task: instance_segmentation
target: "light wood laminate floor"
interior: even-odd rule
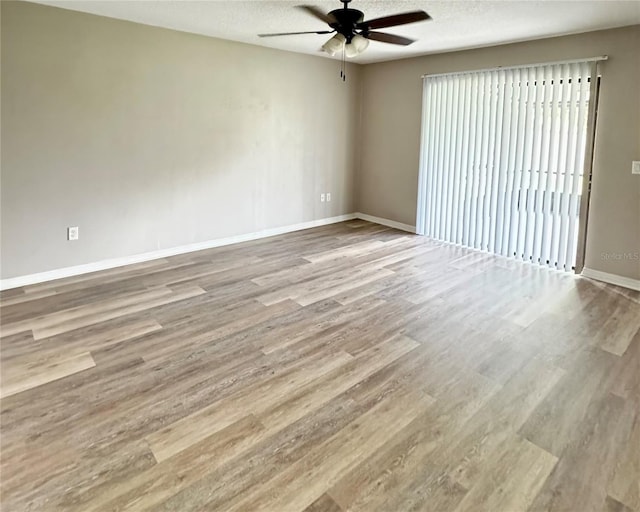
[[[503,511],[640,512],[640,293],[439,243],[362,221],[344,223],[8,291],[2,294],[1,511],[244,511],[305,512]]]

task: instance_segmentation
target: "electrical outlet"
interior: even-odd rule
[[[633,161],[632,164],[632,174],[640,174],[640,161]]]
[[[325,202],[325,195],[326,194],[322,193],[321,192],[320,197],[321,202]]]
[[[331,193],[326,193],[326,201],[329,202],[331,201]]]
[[[79,227],[75,226],[77,227],[68,227],[67,230],[67,238],[69,241],[78,240],[79,238]]]

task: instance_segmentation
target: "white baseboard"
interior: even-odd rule
[[[585,267],[582,272],[581,275],[592,279],[638,291],[640,291],[640,280],[617,275],[591,269]]]
[[[320,219],[239,235],[196,243],[129,256],[111,259],[27,275],[4,279],[0,280],[0,290],[5,290],[88,273],[129,265],[201,250],[229,245],[273,236],[354,219],[356,214],[346,214],[338,216]]]
[[[294,224],[240,235],[201,242],[135,255],[111,259],[22,276],[0,280],[0,290],[5,290],[108,269],[134,264],[191,252],[254,240],[355,219],[359,219],[409,232],[415,234],[415,226],[410,225],[358,212]],[[603,272],[587,268],[582,271],[583,276],[611,284],[635,290],[640,291],[640,280]]]
[[[359,212],[355,214],[355,218],[379,224],[415,234],[416,232],[416,225],[410,225],[366,214]]]

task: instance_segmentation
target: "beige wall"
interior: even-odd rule
[[[602,254],[640,253],[640,176],[631,174],[631,161],[640,159],[640,26],[624,28],[480,49],[428,56],[365,66],[363,70],[363,117],[361,141],[361,164],[357,177],[357,207],[359,211],[411,225],[415,224],[420,139],[422,74],[437,73],[589,57],[607,54],[610,60],[602,64],[602,82],[590,214],[588,226],[586,264],[588,268],[640,280],[640,259],[609,259]]]
[[[354,135],[359,117],[360,66],[349,67],[349,82],[341,83],[337,61],[267,49],[27,3],[2,2],[2,37],[1,277],[7,278],[157,250],[353,212],[353,181],[356,168]],[[80,227],[80,241],[66,242],[66,226]],[[332,203],[319,203],[319,193],[331,191]]]
[[[640,177],[630,175],[631,161],[640,157],[640,26],[361,66],[350,66],[347,85],[338,80],[336,61],[219,40],[38,5],[3,1],[1,5],[2,40],[1,101],[1,278],[7,278],[194,243],[358,211],[409,224],[415,223],[421,104],[421,74],[605,55],[611,56],[604,65],[586,265],[593,269],[639,279],[640,260],[602,259],[602,253],[640,253]],[[66,226],[80,226],[80,241],[66,242]],[[320,204],[319,193],[332,191],[333,202]]]

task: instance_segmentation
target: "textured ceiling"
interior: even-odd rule
[[[372,41],[366,52],[352,60],[362,63],[376,62],[423,54],[490,45],[636,24],[640,24],[640,0],[623,1],[613,0],[511,0],[507,1],[469,0],[353,0],[349,7],[364,11],[366,19],[417,9],[425,10],[434,18],[430,21],[384,30],[419,40],[406,48]],[[327,56],[319,51],[322,43],[331,36],[313,34],[261,39],[255,35],[261,33],[316,30],[324,30],[326,26],[295,6],[303,3],[317,6],[327,12],[342,5],[337,1],[315,0],[248,1],[244,0],[208,1],[173,0],[167,1],[141,0],[77,0],[71,1],[43,0],[39,3],[157,26],[285,50]]]

